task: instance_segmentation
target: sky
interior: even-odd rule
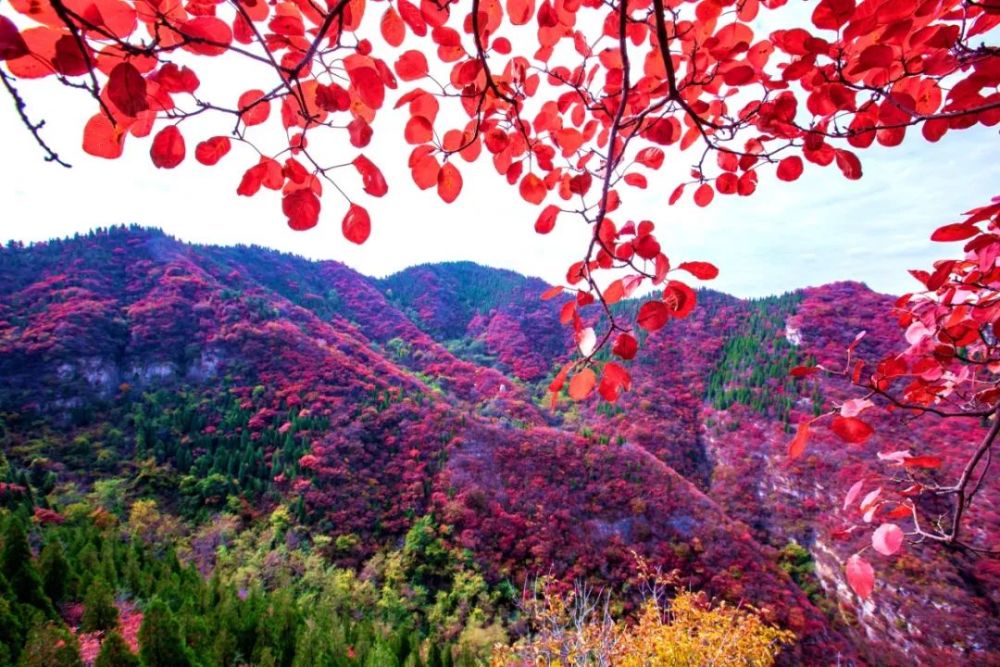
[[[347,204],[327,193],[319,226],[303,233],[287,228],[278,193],[264,191],[250,199],[234,194],[243,171],[256,160],[235,150],[214,168],[203,167],[192,158],[194,143],[220,129],[188,132],[188,160],[172,171],[157,170],[148,157],[150,139],[128,138],[122,159],[109,161],[87,156],[81,149],[82,126],[94,111],[94,103],[79,91],[63,89],[50,81],[20,83],[32,118],[45,120],[44,137],[73,168],[69,170],[47,162],[5,95],[0,103],[0,136],[4,154],[0,164],[0,241],[43,241],[114,224],[133,223],[160,228],[183,241],[216,244],[257,244],[317,259],[336,259],[370,276],[384,276],[415,264],[464,259],[561,283],[567,267],[584,253],[590,230],[581,222],[564,215],[551,235],[541,237],[532,230],[540,209],[523,202],[485,159],[473,165],[460,163],[465,183],[460,199],[447,206],[432,191],[418,191],[405,167],[409,149],[402,141],[402,116],[378,117],[374,142],[363,151],[381,167],[389,183],[389,194],[381,200],[362,199],[372,216],[373,232],[367,243],[359,247],[343,239],[339,225]],[[877,291],[898,294],[918,288],[906,269],[930,267],[931,261],[960,252],[959,246],[930,243],[930,232],[1000,193],[996,129],[978,128],[947,134],[938,144],[928,144],[914,130],[902,147],[860,151],[865,175],[858,181],[846,181],[835,166],[822,168],[807,162],[805,174],[795,183],[779,183],[770,170],[751,198],[717,196],[706,210],[691,205],[690,194],[677,206],[666,206],[675,183],[669,172],[685,172],[698,155],[668,150],[668,165],[646,192],[624,196],[629,217],[654,220],[666,253],[674,264],[687,260],[712,261],[722,272],[710,287],[739,296],[762,296],[840,280],[861,280]],[[217,84],[235,95],[249,85],[217,72]]]

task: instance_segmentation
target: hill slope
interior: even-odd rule
[[[980,564],[932,549],[911,549],[870,605],[859,606],[846,589],[839,564],[854,545],[829,542],[830,510],[843,490],[837,473],[853,461],[853,452],[812,455],[796,470],[781,465],[788,420],[843,395],[845,387],[794,385],[786,370],[806,358],[828,356],[885,302],[859,285],[838,285],[753,303],[702,291],[697,312],[654,337],[634,367],[635,387],[618,406],[563,405],[553,413],[539,402],[550,375],[569,348],[553,304],[538,301],[542,282],[465,263],[416,267],[381,281],[369,279],[335,262],[312,262],[262,249],[188,246],[154,231],[132,228],[0,252],[0,406],[11,480],[25,480],[52,503],[104,480],[130,480],[125,502],[151,494],[192,527],[233,512],[253,517],[285,504],[308,533],[333,539],[327,558],[355,566],[397,543],[420,516],[431,518],[450,547],[467,550],[492,585],[520,584],[542,572],[625,589],[637,582],[635,551],[655,567],[677,572],[682,584],[734,602],[753,604],[801,636],[785,660],[813,664],[859,660],[903,664],[908,660],[976,664],[991,660],[998,638],[994,575]],[[793,570],[787,546],[793,540],[804,547],[820,578]],[[893,331],[870,331],[868,353],[893,344]],[[923,437],[902,425],[879,438]],[[210,551],[197,557],[207,572],[217,557]],[[797,345],[784,334],[788,325],[802,332]],[[996,514],[984,513],[982,520],[995,531]]]

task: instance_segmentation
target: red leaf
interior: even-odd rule
[[[619,302],[624,296],[624,283],[622,279],[617,279],[607,286],[602,296],[604,301],[608,305],[612,305]]]
[[[260,124],[266,121],[270,112],[270,102],[261,99],[265,97],[264,91],[256,89],[245,91],[239,98],[237,105],[241,112],[241,119],[245,125],[252,126]]]
[[[417,159],[411,168],[411,174],[416,185],[423,190],[433,187],[438,183],[440,168],[435,158],[426,155]]]
[[[904,535],[902,531],[896,524],[890,523],[883,523],[872,533],[872,547],[879,553],[887,556],[895,554],[900,548],[904,540]]]
[[[371,67],[356,67],[348,72],[349,79],[356,90],[362,103],[374,110],[381,108],[385,97],[385,88],[382,79],[376,70]]]
[[[681,318],[687,317],[693,310],[697,301],[696,293],[687,285],[681,282],[670,280],[667,284],[664,290],[664,301],[674,317]]]
[[[589,368],[585,368],[574,376],[570,381],[569,388],[569,394],[572,399],[579,401],[585,399],[592,391],[596,383],[596,374]]]
[[[874,585],[874,571],[869,562],[855,553],[848,560],[846,566],[846,574],[848,583],[854,592],[863,599],[867,599],[871,596]]]
[[[815,367],[803,366],[799,366],[792,368],[789,374],[794,377],[807,377],[819,372],[819,368]]]
[[[222,20],[213,16],[199,16],[181,25],[181,33],[195,40],[185,44],[184,48],[194,53],[209,56],[216,56],[225,53],[232,41],[232,32],[228,24]]]
[[[458,169],[452,163],[448,162],[441,166],[437,176],[437,191],[441,199],[447,203],[451,203],[455,201],[459,195],[462,189],[463,183],[461,175]]]
[[[559,320],[561,324],[566,325],[576,317],[576,309],[577,305],[575,300],[571,301],[565,302],[560,309]]]
[[[710,204],[714,197],[714,189],[709,184],[705,183],[697,188],[694,195],[694,201],[698,207],[705,207]]]
[[[650,235],[644,235],[635,239],[632,243],[635,253],[644,259],[651,260],[655,258],[660,254],[661,246],[654,236]]]
[[[867,514],[870,511],[874,511],[879,505],[879,500],[882,491],[882,487],[878,487],[878,488],[868,493],[862,500],[859,507],[860,511]]]
[[[361,149],[370,143],[373,132],[368,123],[361,118],[356,118],[348,124],[348,131],[351,145]]]
[[[370,218],[367,210],[360,206],[352,203],[349,209],[345,215],[342,222],[342,231],[345,238],[350,241],[359,245],[364,243],[368,238],[370,234],[371,228]]]
[[[274,190],[280,190],[284,184],[285,178],[281,164],[272,158],[266,157],[261,157],[260,162],[262,170],[262,182],[264,187]]]
[[[413,4],[407,0],[398,0],[397,4],[399,12],[403,21],[407,24],[415,35],[421,37],[427,34],[427,25],[419,9]]]
[[[5,16],[0,16],[0,60],[10,60],[24,56],[28,54],[29,50],[26,43],[13,22]]]
[[[554,393],[560,391],[564,385],[567,376],[573,365],[572,363],[566,363],[560,370],[549,385],[549,391]]]
[[[810,429],[810,425],[808,421],[799,423],[796,434],[788,446],[788,456],[791,461],[800,457],[805,450],[809,435]]]
[[[892,47],[884,44],[872,44],[864,49],[858,57],[857,64],[853,71],[858,72],[875,68],[886,68],[890,66],[894,60],[894,56]]]
[[[854,483],[849,490],[845,497],[842,510],[847,511],[859,495],[863,488],[864,480],[862,479]]]
[[[271,19],[267,27],[276,34],[291,37],[303,36],[305,33],[305,26],[300,16],[286,15],[278,15]]]
[[[885,518],[898,519],[911,517],[913,512],[912,508],[906,505],[902,504],[885,513]]]
[[[841,170],[845,177],[851,180],[856,180],[862,178],[862,169],[860,161],[854,153],[838,148],[835,152],[835,158],[837,166]]]
[[[838,415],[832,421],[831,428],[837,436],[848,443],[857,444],[865,442],[874,432],[871,426],[858,418],[850,417],[843,417]]]
[[[627,333],[620,333],[613,344],[612,353],[624,360],[630,360],[634,358],[637,352],[638,347],[636,339],[631,335]]]
[[[437,0],[420,0],[420,10],[421,14],[427,23],[432,27],[436,28],[444,25],[447,21],[450,14],[450,10],[447,3],[438,3]]]
[[[541,300],[546,301],[550,300],[563,293],[564,289],[560,286],[555,286],[546,290],[541,296]]]
[[[172,169],[178,166],[184,159],[186,150],[183,136],[175,125],[168,125],[159,131],[153,140],[150,152],[153,164],[158,168]]]
[[[539,177],[532,173],[527,173],[520,182],[519,189],[520,195],[524,200],[536,205],[541,204],[545,197],[547,191],[543,182]]]
[[[192,93],[200,86],[200,82],[196,74],[187,66],[178,68],[174,63],[166,63],[156,72],[150,76],[151,80],[155,80],[163,88],[168,92],[177,92]]]
[[[215,165],[224,156],[231,150],[231,142],[227,137],[217,136],[209,139],[198,144],[195,150],[195,157],[197,161],[207,166]]]
[[[393,47],[399,47],[405,39],[405,26],[397,11],[391,5],[384,14],[381,20],[380,27],[381,33],[386,42]]]
[[[724,172],[717,177],[715,183],[715,187],[720,194],[732,194],[737,192],[738,188],[738,178],[734,173]]]
[[[668,205],[673,205],[679,200],[683,193],[685,185],[681,184],[674,189],[671,194],[668,201]]]
[[[423,116],[412,116],[407,122],[404,131],[404,137],[407,143],[412,144],[423,144],[431,142],[433,138],[433,127],[430,121]]]
[[[310,189],[304,188],[292,191],[284,196],[282,202],[282,210],[288,219],[288,224],[291,229],[298,231],[307,230],[317,225],[320,211],[320,200]]]
[[[258,192],[262,184],[266,171],[266,165],[261,162],[245,171],[237,190],[237,194],[241,196],[252,196]]]
[[[283,175],[290,181],[297,184],[305,184],[309,176],[309,172],[298,161],[293,158],[288,158],[285,162],[282,168]]]
[[[803,172],[803,163],[800,157],[796,156],[791,156],[785,158],[780,161],[777,170],[777,176],[780,180],[789,182],[797,180]]]
[[[91,155],[108,159],[115,159],[122,156],[125,133],[125,129],[115,126],[102,111],[90,118],[86,124],[84,130],[82,147],[85,152]]]
[[[854,12],[855,7],[854,0],[822,0],[817,5],[813,13],[812,18],[813,24],[818,28],[826,30],[837,30],[849,19]]]
[[[315,105],[326,111],[330,112],[347,111],[351,105],[351,98],[348,92],[343,88],[335,83],[327,85],[319,84],[316,86],[315,99]]]
[[[395,70],[399,77],[404,81],[411,81],[419,79],[428,74],[428,63],[426,58],[422,52],[415,50],[409,50],[402,54],[394,65]]]
[[[937,229],[931,236],[931,241],[942,242],[949,242],[963,240],[970,238],[978,234],[980,230],[976,226],[963,223],[956,223],[943,226]]]
[[[658,169],[664,163],[664,151],[656,146],[645,148],[639,151],[636,157],[636,162],[653,169]]]
[[[649,331],[654,331],[663,327],[667,322],[671,313],[662,301],[650,301],[645,303],[640,307],[637,318],[637,324],[641,327]]]
[[[506,6],[508,15],[513,25],[524,25],[528,23],[534,14],[535,8],[534,0],[507,0]]]
[[[557,217],[560,212],[560,208],[555,205],[548,205],[543,209],[535,223],[535,231],[540,234],[548,234],[554,227]]]
[[[81,51],[79,44],[73,36],[67,34],[57,40],[55,44],[55,54],[51,61],[53,66],[58,73],[67,76],[78,76],[86,73],[93,68],[93,59],[89,52]]]
[[[111,70],[106,88],[111,102],[124,114],[133,118],[139,113],[148,109],[149,105],[147,99],[147,85],[145,79],[131,63],[121,62]]]
[[[379,169],[373,162],[363,155],[359,155],[352,163],[358,171],[362,178],[364,191],[370,195],[376,197],[383,197],[388,191],[388,186],[382,173]]]
[[[929,455],[923,455],[921,456],[909,457],[902,460],[903,465],[906,467],[917,468],[936,469],[941,467],[943,461],[941,457]]]
[[[731,86],[741,86],[754,80],[756,73],[753,67],[748,65],[740,65],[726,71],[723,77],[725,84]]]
[[[641,189],[645,189],[647,186],[647,179],[641,174],[635,173],[631,173],[624,176],[624,182],[629,185]]]
[[[631,378],[628,372],[621,366],[614,362],[607,362],[604,367],[601,381],[598,390],[599,394],[608,402],[615,402],[622,391],[628,391],[631,387]]]
[[[697,261],[683,262],[677,268],[687,271],[697,278],[703,280],[710,280],[716,278],[719,272],[717,268],[712,263]]]
[[[933,143],[939,141],[949,129],[949,123],[947,118],[934,118],[925,121],[921,129],[922,134],[926,140]]]
[[[652,142],[662,145],[670,145],[676,140],[680,132],[680,126],[677,120],[672,118],[664,118],[652,121],[648,127],[643,132],[642,136],[648,139]]]
[[[654,259],[654,271],[653,284],[657,285],[662,284],[669,270],[669,260],[662,252]]]

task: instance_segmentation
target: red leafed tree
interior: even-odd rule
[[[981,428],[973,428],[971,442],[937,441],[920,443],[921,451],[906,449],[877,453],[883,471],[856,481],[845,494],[844,510],[855,510],[862,520],[842,529],[846,533],[872,528],[870,543],[847,562],[847,580],[861,597],[871,596],[875,571],[861,553],[870,548],[886,557],[897,553],[906,541],[935,542],[976,553],[1000,556],[993,533],[967,519],[973,502],[987,481],[1000,429],[1000,264],[1000,196],[990,203],[966,212],[964,220],[938,228],[931,237],[934,242],[965,241],[963,257],[935,262],[932,271],[910,271],[925,289],[899,297],[894,309],[907,347],[874,363],[855,358],[855,348],[865,334],[859,334],[847,350],[847,363],[840,369],[799,367],[791,372],[802,377],[818,372],[844,375],[865,393],[844,401],[838,409],[801,424],[787,451],[791,460],[801,456],[814,423],[825,424],[848,445],[863,443],[874,434],[880,422],[872,418],[882,411],[900,413],[914,418],[926,415],[981,424]]]
[[[362,0],[184,0],[12,0],[0,16],[0,75],[26,126],[51,161],[62,161],[44,139],[16,85],[19,78],[53,77],[91,97],[95,112],[83,129],[83,148],[92,155],[112,159],[146,136],[154,165],[171,170],[186,159],[192,142],[196,161],[242,172],[236,194],[253,197],[263,188],[281,192],[281,210],[294,230],[318,225],[322,205],[335,207],[348,240],[363,244],[372,228],[363,200],[386,195],[389,188],[375,160],[364,154],[382,113],[404,113],[409,167],[416,185],[451,203],[462,193],[464,163],[487,159],[525,201],[540,207],[535,229],[544,235],[569,218],[590,227],[590,239],[566,275],[566,286],[545,296],[567,299],[560,319],[576,331],[581,356],[559,373],[551,386],[554,401],[565,384],[574,400],[596,393],[612,401],[631,384],[622,362],[596,363],[594,355],[606,345],[624,363],[638,352],[634,326],[653,332],[694,309],[696,294],[680,276],[711,280],[717,269],[704,262],[671,263],[652,221],[617,218],[626,191],[646,188],[670,155],[691,165],[681,182],[662,184],[669,204],[689,195],[698,206],[708,206],[716,196],[752,196],[762,173],[773,169],[778,180],[794,181],[808,168],[833,167],[849,180],[862,177],[859,148],[899,145],[909,133],[935,142],[949,131],[1000,122],[1000,53],[986,41],[1000,20],[997,0],[820,0],[806,23],[782,0],[389,0],[381,4]],[[902,304],[933,340],[958,335],[946,364],[935,350],[905,353],[906,376],[912,378],[916,354],[943,365],[946,378],[957,364],[970,369],[953,384],[968,388],[971,412],[992,411],[994,397],[980,395],[979,370],[993,365],[992,338],[968,343],[968,326],[927,314],[972,299],[993,303],[988,269],[971,270],[984,250],[972,247],[979,257],[939,268],[927,279],[928,295]],[[230,71],[253,73],[235,102],[201,86],[198,73],[209,59],[220,59]],[[939,377],[904,392],[902,401],[929,409],[940,399]],[[651,286],[658,290],[639,307],[634,323],[614,316],[611,305]],[[227,122],[215,136],[191,136],[189,118],[214,114]],[[891,364],[871,379],[871,391],[888,398],[900,383]],[[856,416],[839,415],[832,429],[850,440],[870,429]],[[960,512],[951,528],[926,539],[959,540]],[[989,308],[970,304],[966,318],[974,323]],[[898,541],[889,528],[878,539],[886,551]],[[863,580],[871,568],[852,560],[850,570]],[[759,17],[772,31],[757,35],[751,26]],[[968,500],[969,479],[951,492]],[[985,222],[964,222],[966,232]],[[970,344],[984,347],[968,358]]]

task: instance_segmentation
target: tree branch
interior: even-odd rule
[[[8,93],[14,101],[15,108],[24,125],[32,135],[37,143],[46,154],[44,159],[49,162],[53,162],[67,168],[71,168],[70,164],[62,160],[59,156],[45,141],[41,136],[40,131],[45,124],[44,120],[34,124],[26,114],[26,104],[19,92],[13,85],[13,78],[0,68],[0,76]]]

